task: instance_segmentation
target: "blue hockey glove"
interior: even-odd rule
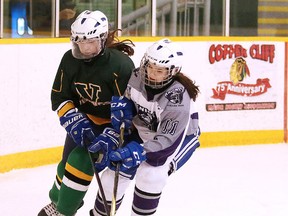
[[[134,141],[133,141],[129,143],[125,146],[125,147],[117,149],[116,151],[112,151],[109,155],[109,159],[113,162],[119,162],[121,163],[120,167],[120,171],[125,172],[132,168],[138,167],[142,162],[146,160],[146,153],[144,150],[143,146],[138,143]],[[115,170],[115,163],[109,163],[109,168],[113,170]]]
[[[99,136],[94,139],[88,149],[91,153],[99,153],[95,165],[96,170],[100,172],[101,171],[108,165],[108,156],[111,151],[117,149],[119,145],[119,135],[114,129],[110,128],[105,128],[103,132]]]
[[[84,114],[76,111],[71,111],[73,112],[69,112],[60,118],[60,123],[65,129],[69,135],[74,141],[77,145],[84,147],[85,146],[85,142],[93,140],[95,137],[94,133],[93,133],[91,124]]]
[[[120,132],[120,127],[123,121],[125,125],[125,134],[129,134],[129,132],[131,129],[133,116],[135,108],[133,102],[127,98],[123,96],[119,97],[118,96],[114,96],[112,97],[111,106],[111,122],[113,126],[116,131]]]

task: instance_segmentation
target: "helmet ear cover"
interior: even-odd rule
[[[163,39],[156,42],[149,47],[143,57],[140,64],[140,72],[142,80],[146,85],[152,88],[158,89],[163,87],[167,85],[172,82],[175,75],[181,71],[182,65],[183,54],[182,49],[169,39]],[[150,80],[147,74],[147,67],[149,63],[153,64],[159,67],[166,68],[168,69],[168,76],[160,82],[155,82],[155,80]]]

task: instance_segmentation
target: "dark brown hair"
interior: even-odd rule
[[[199,93],[200,93],[199,86],[196,86],[194,82],[189,78],[182,73],[180,72],[174,76],[174,80],[178,81],[179,82],[184,86],[188,93],[191,99],[192,97],[193,101],[196,101],[196,99]]]
[[[106,44],[107,46],[107,47],[111,48],[116,49],[123,52],[129,56],[132,56],[134,54],[134,50],[133,47],[135,46],[133,42],[131,40],[127,39],[120,41],[117,35],[117,32],[122,30],[119,29],[118,30],[110,31],[109,31]]]

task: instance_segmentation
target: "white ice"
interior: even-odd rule
[[[172,175],[163,192],[159,207],[157,212],[157,216],[177,216],[181,215],[190,216],[288,216],[288,144],[264,144],[258,145],[231,147],[226,147],[204,148],[197,149],[190,161],[179,172]],[[48,192],[53,182],[56,170],[56,164],[29,169],[15,170],[0,175],[0,215],[7,216],[36,216],[40,209],[45,205],[49,203]],[[93,206],[95,196],[97,189],[97,181],[93,180],[84,201],[85,205],[78,211],[77,215],[82,216],[89,216],[88,212]],[[117,216],[128,216],[130,213],[133,191],[133,185],[131,185],[128,190],[123,203],[118,212]]]

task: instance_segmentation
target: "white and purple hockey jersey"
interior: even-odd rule
[[[198,113],[194,110],[193,101],[181,83],[175,81],[164,90],[162,89],[160,93],[154,92],[152,96],[142,82],[138,69],[136,69],[132,74],[126,90],[125,96],[133,101],[137,110],[137,114],[133,120],[133,125],[137,128],[139,135],[143,141],[144,147],[147,153],[147,163],[153,166],[161,166],[166,162],[167,158],[177,151],[177,154],[174,161],[174,171],[178,169],[189,159],[195,149],[200,145],[198,139],[200,132],[198,124]],[[189,154],[182,159],[182,156],[187,153]],[[177,155],[179,160],[177,162]]]

